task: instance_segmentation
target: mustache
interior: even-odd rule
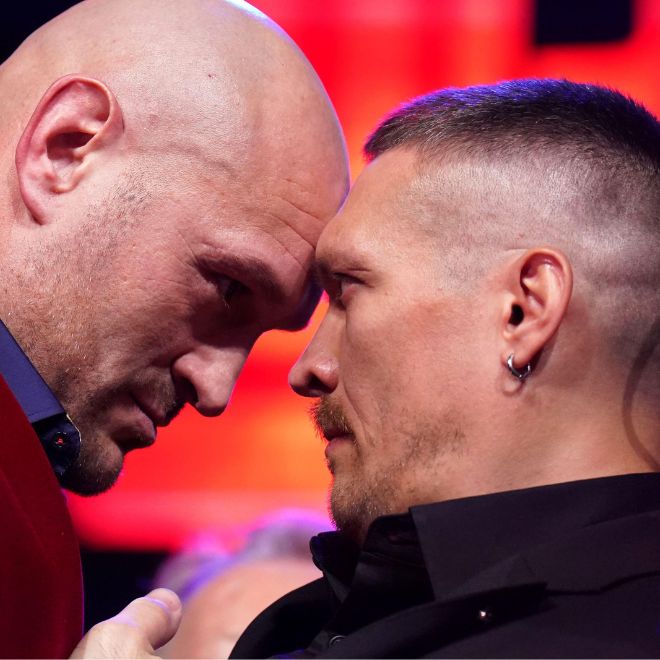
[[[164,419],[164,425],[168,425],[181,411],[187,402],[188,399],[185,393],[177,391],[176,387],[170,380],[162,380],[158,378],[140,378],[138,384],[141,390],[148,393],[149,400],[157,411],[161,413]]]
[[[174,387],[170,387],[166,385],[158,392],[159,396],[156,400],[161,407],[164,413],[165,425],[168,425],[182,410],[186,403],[186,399],[177,393]]]
[[[173,401],[169,401],[169,405],[164,406],[165,410],[165,424],[168,425],[176,418],[186,404],[186,401],[179,398]]]
[[[339,405],[325,398],[321,398],[310,407],[310,415],[313,423],[319,435],[327,438],[328,434],[336,435],[340,434],[353,435],[353,431],[349,423],[347,418]]]

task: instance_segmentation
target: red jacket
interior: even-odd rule
[[[40,442],[23,412],[4,380],[0,377],[0,519],[0,528],[3,532],[0,547],[0,657],[31,658],[67,658],[82,636],[82,585],[79,548],[63,494]]]

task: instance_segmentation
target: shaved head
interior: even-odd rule
[[[269,19],[246,3],[221,0],[86,0],[51,21],[29,37],[0,68],[0,167],[3,184],[0,188],[0,315],[82,432],[81,458],[64,479],[67,486],[85,494],[109,488],[119,474],[126,451],[153,443],[157,427],[167,425],[186,402],[204,415],[218,415],[225,409],[238,374],[256,338],[270,328],[295,329],[305,325],[320,294],[309,273],[317,238],[346,196],[348,181],[346,150],[336,114],[317,75],[296,45]]]
[[[282,145],[296,145],[300,151],[296,157],[301,160],[311,148],[340,162],[344,157],[344,147],[333,110],[315,72],[294,43],[271,20],[246,3],[217,0],[89,0],[76,5],[39,29],[0,67],[0,112],[4,136],[16,139],[5,142],[11,152],[42,94],[59,76],[79,74],[100,79],[112,90],[121,106],[127,141],[139,150],[157,150],[166,155],[175,149],[194,159],[202,157],[212,166],[219,165],[231,172],[262,163],[264,154],[284,160]]]

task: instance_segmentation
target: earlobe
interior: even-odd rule
[[[561,251],[550,248],[535,248],[529,250],[510,266],[508,282],[502,319],[502,329],[501,336],[504,344],[500,359],[513,376],[520,378],[517,374],[527,374],[527,368],[537,357],[554,336],[565,317],[572,291],[573,278],[571,265],[567,258]]]
[[[123,132],[123,121],[120,108],[115,97],[105,84],[97,80],[77,75],[69,75],[58,80],[48,89],[40,101],[22,135],[16,150],[16,165],[20,189],[25,204],[34,219],[41,224],[48,222],[49,210],[59,195],[73,190],[92,168],[97,156],[109,147],[115,144]]]

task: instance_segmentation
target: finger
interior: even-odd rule
[[[171,639],[178,628],[182,612],[181,602],[175,593],[167,589],[160,588],[151,592],[144,597],[134,600],[115,617],[95,625],[87,634],[75,649],[72,658],[152,658],[155,650]]]
[[[153,649],[157,649],[171,639],[177,631],[182,616],[182,606],[178,596],[169,589],[159,588],[142,597],[133,601],[114,618],[120,623],[125,623],[138,629],[144,634],[146,640]]]

